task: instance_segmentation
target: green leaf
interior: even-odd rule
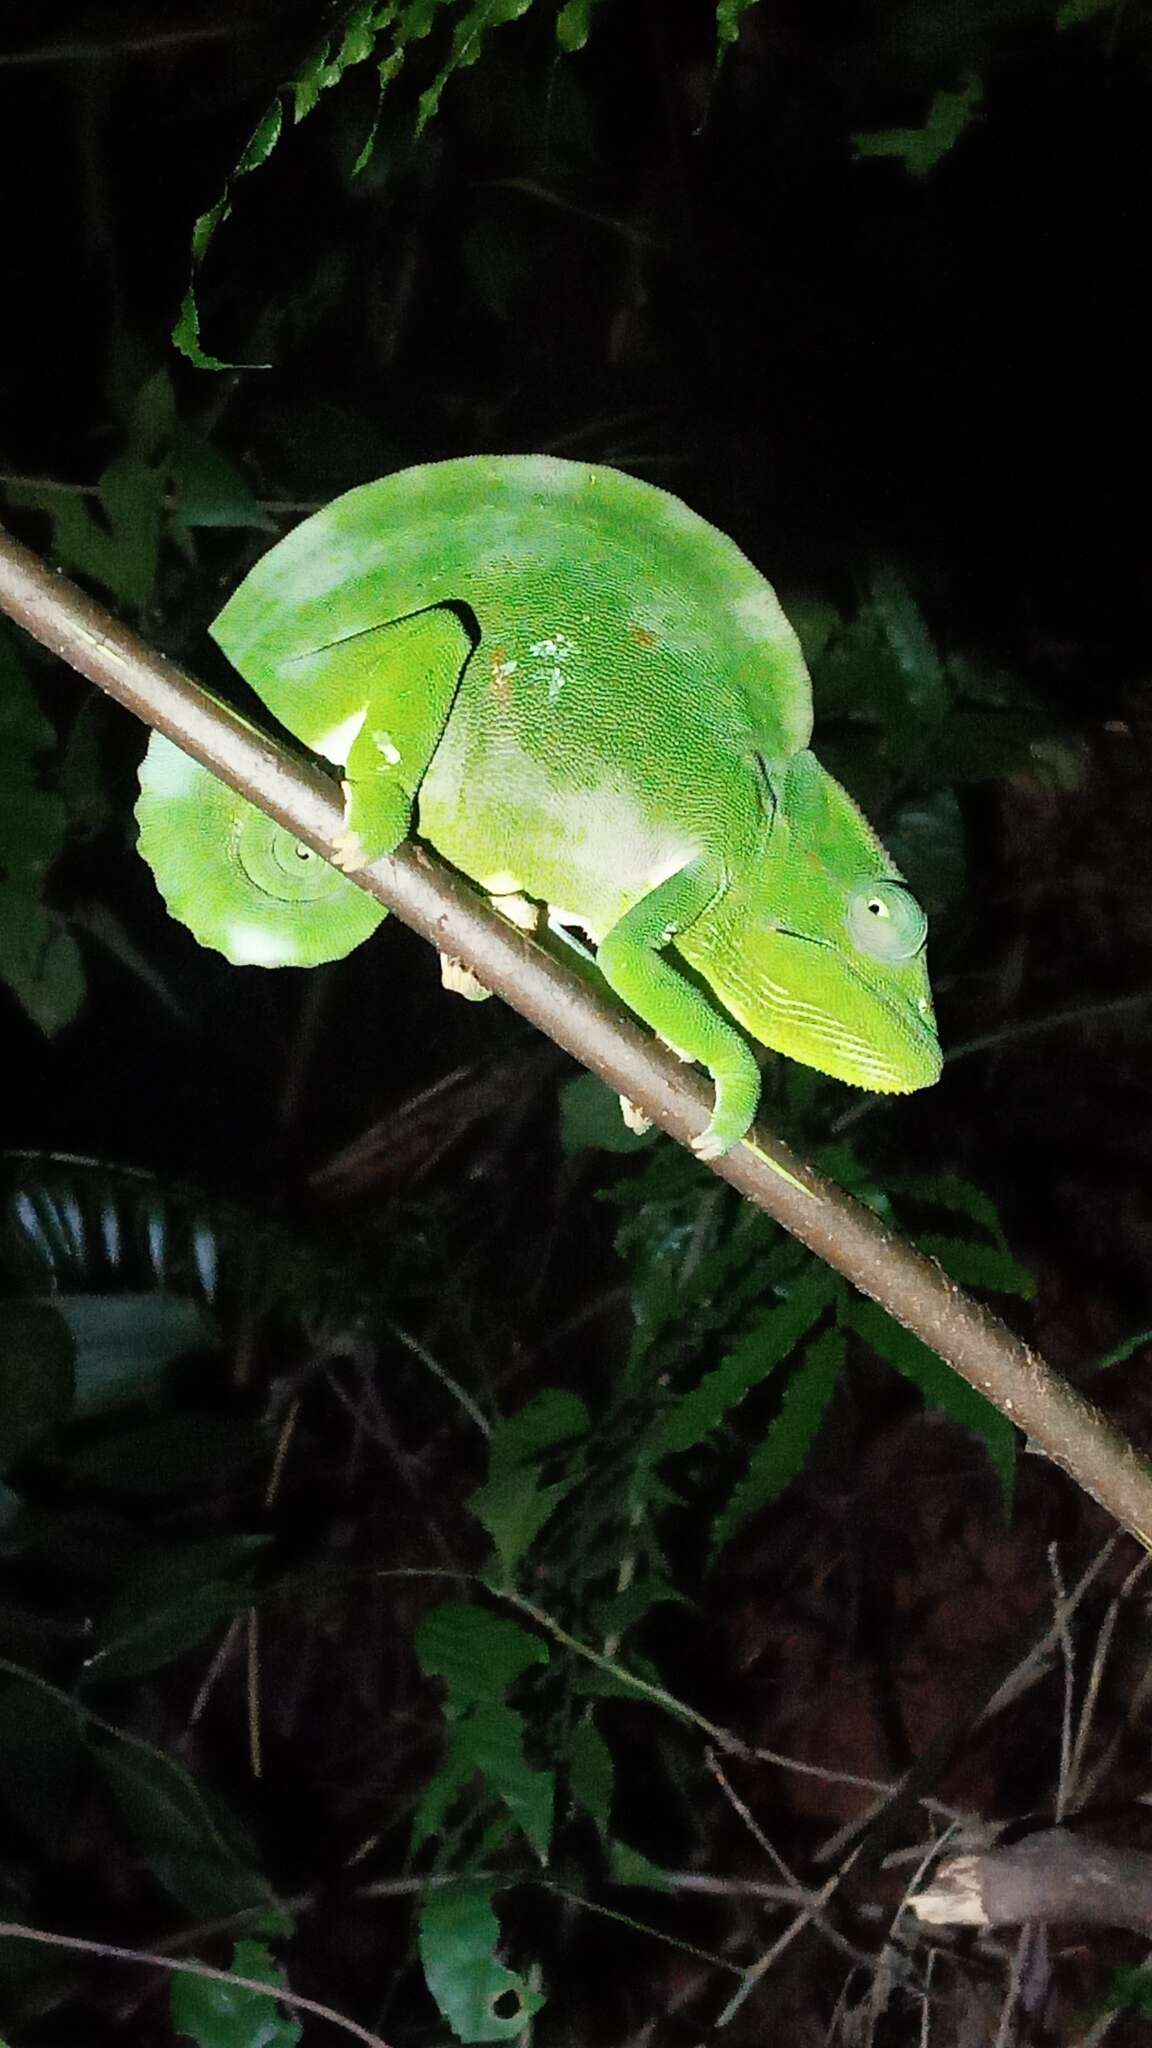
[[[167,442],[177,423],[175,394],[167,370],[162,367],[142,373],[131,397],[128,418],[129,444],[146,458],[153,458]]]
[[[935,725],[949,709],[950,695],[944,669],[922,612],[906,579],[889,563],[875,563],[869,577],[869,593],[874,610],[903,677],[907,709],[921,725]]]
[[[470,0],[465,13],[457,18],[448,57],[429,86],[420,96],[415,135],[420,135],[437,111],[444,88],[454,73],[469,67],[478,60],[487,33],[500,26],[509,24],[522,17],[532,4],[532,0]]]
[[[796,1348],[829,1306],[837,1287],[830,1270],[820,1261],[813,1261],[787,1300],[767,1312],[753,1330],[718,1366],[685,1395],[657,1426],[645,1452],[652,1461],[697,1445]]]
[[[470,1758],[459,1751],[450,1737],[443,1759],[424,1789],[414,1814],[410,1832],[410,1855],[415,1856],[425,1843],[441,1835],[457,1802],[473,1783],[475,1774]]]
[[[874,1303],[849,1297],[842,1312],[846,1322],[876,1353],[919,1388],[926,1402],[983,1440],[1000,1482],[1007,1506],[1011,1505],[1015,1478],[1016,1430],[1008,1419],[924,1344]]]
[[[503,1701],[511,1685],[530,1668],[550,1661],[546,1643],[505,1616],[495,1615],[484,1608],[458,1603],[445,1603],[431,1610],[423,1619],[415,1636],[416,1655],[426,1675],[442,1677],[448,1689],[448,1712],[454,1714],[478,1704]]]
[[[579,1482],[579,1474],[565,1476],[545,1485],[533,1467],[534,1461],[560,1444],[582,1439],[588,1431],[588,1410],[576,1396],[557,1389],[546,1389],[517,1413],[504,1419],[495,1429],[489,1445],[489,1478],[466,1503],[492,1537],[504,1573],[509,1577],[561,1501]]]
[[[339,83],[346,70],[373,57],[381,34],[390,36],[394,48],[377,66],[381,93],[398,69],[404,43],[426,33],[442,0],[360,0],[345,10],[338,26],[321,37],[285,88],[296,126],[312,112],[324,92]],[[191,248],[191,279],[172,333],[173,342],[197,367],[212,370],[269,367],[265,364],[233,365],[205,352],[201,343],[199,314],[195,294],[197,273],[218,230],[230,218],[235,184],[267,162],[284,130],[284,106],[279,94],[264,112],[217,201],[194,224]],[[370,151],[371,137],[356,167],[361,169]]]
[[[636,1849],[616,1839],[608,1844],[608,1874],[611,1882],[622,1885],[635,1886],[664,1891],[670,1889],[667,1873]]]
[[[611,1752],[589,1714],[577,1722],[571,1733],[567,1748],[567,1766],[572,1795],[592,1817],[602,1836],[608,1836],[615,1782],[614,1761]]]
[[[935,1259],[951,1277],[966,1287],[1013,1295],[1030,1301],[1035,1296],[1034,1277],[1002,1247],[931,1234],[919,1236],[918,1248]]]
[[[1123,0],[1064,0],[1056,15],[1056,26],[1058,30],[1064,30],[1103,14],[1116,12]]]
[[[778,1413],[749,1462],[748,1469],[714,1523],[712,1537],[713,1558],[747,1517],[776,1499],[803,1469],[843,1367],[846,1347],[843,1331],[832,1327],[815,1340],[789,1378]]]
[[[505,1617],[458,1603],[447,1603],[427,1614],[416,1634],[416,1652],[425,1673],[443,1678],[449,1691],[444,1711],[451,1725],[448,1750],[444,1764],[425,1792],[414,1826],[414,1848],[438,1829],[452,1804],[477,1772],[492,1795],[502,1801],[543,1859],[551,1833],[554,1793],[553,1774],[534,1770],[523,1756],[523,1718],[504,1702],[509,1688],[533,1665],[548,1663],[548,1645]]]
[[[98,1442],[70,1451],[61,1464],[71,1477],[133,1494],[159,1494],[203,1489],[213,1490],[268,1452],[268,1440],[259,1425],[236,1418],[190,1413],[168,1417],[107,1435]]]
[[[25,893],[0,879],[0,980],[8,984],[33,1023],[48,1037],[75,1021],[85,996],[85,978],[80,952],[60,916]]]
[[[0,1687],[0,1800],[40,1844],[49,1842],[69,1815],[82,1743],[82,1719],[77,1710],[39,1686],[6,1679]]]
[[[739,34],[741,19],[754,5],[758,4],[758,0],[717,0],[716,15],[716,23],[718,40],[721,47],[735,42]]]
[[[28,676],[14,629],[6,618],[0,618],[0,791],[6,792],[13,787],[24,788],[32,779],[32,764],[37,756],[54,744],[55,729],[43,710]]]
[[[190,283],[185,293],[178,316],[173,326],[171,337],[174,345],[196,368],[214,371],[226,371],[236,366],[205,351],[201,343],[199,310],[196,302],[194,284]]]
[[[85,1678],[101,1680],[155,1670],[203,1640],[206,1635],[250,1605],[255,1565],[271,1539],[253,1534],[215,1539],[152,1553],[145,1564],[124,1583],[105,1614],[95,1650],[86,1662]]]
[[[470,1496],[467,1505],[492,1539],[505,1579],[511,1581],[518,1565],[561,1502],[579,1483],[579,1474],[543,1485],[530,1469],[504,1472],[492,1478]]]
[[[577,1395],[562,1389],[545,1388],[512,1415],[502,1418],[494,1430],[489,1444],[489,1469],[492,1474],[522,1469],[544,1452],[584,1437],[590,1427],[587,1406]]]
[[[995,780],[1031,763],[1034,748],[1045,730],[1042,721],[1034,714],[1026,711],[961,709],[951,712],[936,731],[919,767],[922,775],[927,781],[951,784]]]
[[[565,0],[556,21],[556,36],[559,46],[569,54],[582,50],[587,41],[590,27],[590,17],[599,0]]]
[[[625,1123],[618,1097],[592,1074],[585,1074],[565,1083],[559,1094],[561,1147],[568,1156],[588,1149],[628,1155],[653,1144],[660,1134],[656,1131],[634,1132]]]
[[[258,503],[242,470],[191,427],[181,423],[173,436],[168,457],[169,471],[181,521],[187,528],[252,528],[275,532],[277,524]]]
[[[101,585],[116,601],[139,613],[153,597],[158,562],[165,478],[162,469],[131,446],[112,459],[99,480],[94,497],[105,517],[100,520],[85,496],[33,485],[8,486],[11,502],[46,513],[52,524],[51,552],[70,570]]]
[[[7,983],[34,1023],[49,1035],[73,1020],[83,1000],[84,982],[80,955],[62,919],[42,901],[45,874],[64,846],[68,815],[61,797],[40,787],[40,756],[55,743],[55,731],[42,710],[6,621],[0,621],[0,980]]]
[[[1152,1342],[1152,1326],[1140,1330],[1126,1338],[1122,1342],[1082,1368],[1082,1374],[1086,1377],[1124,1363],[1138,1350]]]
[[[965,1216],[983,1227],[1002,1245],[1003,1239],[998,1212],[994,1203],[984,1190],[958,1175],[943,1172],[936,1174],[912,1175],[886,1175],[885,1185],[891,1194]]]
[[[966,831],[963,814],[954,790],[941,787],[888,809],[884,823],[884,843],[930,918],[962,899],[967,880]]]
[[[215,1326],[202,1304],[186,1296],[163,1292],[112,1294],[54,1294],[50,1304],[70,1330],[76,1356],[76,1415],[88,1417],[109,1413],[118,1407],[156,1400],[163,1394],[171,1363],[193,1351],[211,1347],[218,1341]]]
[[[64,1321],[50,1305],[32,1302],[0,1301],[0,1475],[7,1471],[29,1451],[49,1437],[71,1411],[75,1388],[74,1344]]]
[[[1152,1969],[1145,1965],[1114,1968],[1101,1998],[1101,2013],[1132,2012],[1152,2020]]]
[[[453,1765],[467,1765],[482,1777],[489,1792],[501,1801],[524,1833],[542,1862],[546,1860],[552,1832],[556,1781],[552,1772],[536,1770],[526,1762],[523,1749],[524,1717],[502,1703],[486,1703],[473,1708],[452,1725],[450,1742]]]
[[[237,1825],[229,1815],[225,1834],[222,1813],[218,1815],[188,1773],[171,1758],[133,1746],[90,1743],[100,1769],[126,1821],[162,1885],[195,1915],[212,1918],[274,1903],[265,1879],[249,1862],[250,1849],[243,1855],[230,1839]]]
[[[969,71],[958,91],[936,93],[922,126],[857,132],[851,138],[859,156],[895,157],[901,160],[910,175],[924,177],[931,173],[978,118],[984,97],[983,83],[977,73]]]
[[[523,1977],[503,1966],[495,1957],[501,1931],[492,1907],[492,1888],[458,1891],[433,1891],[422,1903],[419,1918],[419,1950],[426,1983],[439,2009],[459,2040],[466,2043],[506,2040],[521,2032],[545,2002]]]
[[[172,1978],[170,2001],[172,2023],[177,2033],[192,2039],[198,2048],[297,2048],[303,2032],[300,2022],[279,2012],[275,2001],[247,1988],[189,1974],[179,1974]],[[287,1988],[284,1970],[265,1943],[247,1940],[234,1943],[231,1967],[238,1975],[281,1988]]]

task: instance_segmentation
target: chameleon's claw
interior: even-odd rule
[[[644,1135],[653,1128],[652,1120],[629,1099],[621,1095],[619,1099],[623,1121],[629,1131],[638,1136]]]
[[[731,1144],[725,1142],[723,1138],[712,1130],[711,1125],[706,1128],[690,1141],[690,1149],[697,1158],[705,1162],[710,1162],[722,1156],[731,1149]]]
[[[333,865],[343,872],[351,874],[357,872],[366,865],[366,856],[364,846],[359,834],[351,830],[346,830],[339,834],[333,844],[331,859]]]
[[[334,840],[331,857],[332,864],[344,873],[355,873],[366,864],[365,850],[360,835],[345,822],[344,828]],[[352,785],[346,779],[341,782],[346,821],[352,797]]]
[[[462,996],[465,1000],[476,1002],[488,999],[492,993],[467,966],[457,958],[441,953],[440,960],[441,982],[446,991]]]

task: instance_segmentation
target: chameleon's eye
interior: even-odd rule
[[[303,903],[339,895],[343,878],[316,853],[287,830],[256,813],[242,814],[235,833],[235,854],[249,881],[265,896],[280,902]]]
[[[850,936],[859,950],[878,960],[896,963],[912,959],[923,949],[928,921],[919,905],[906,889],[890,880],[855,889],[848,900],[846,920]]]

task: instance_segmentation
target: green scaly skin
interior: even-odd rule
[[[212,627],[220,646],[289,730],[343,770],[347,824],[340,864],[355,870],[417,833],[494,897],[524,896],[592,938],[605,980],[670,1046],[707,1067],[717,1088],[714,1114],[695,1149],[715,1157],[746,1136],[759,1098],[759,1071],[745,1036],[863,1088],[904,1092],[935,1082],[941,1067],[924,956],[925,919],[865,820],[810,753],[811,689],[799,645],[770,587],[734,544],[669,494],[610,469],[538,457],[481,457],[421,466],[349,492],[272,548],[241,585]],[[379,905],[158,737],[141,771],[140,843],[171,910],[238,964],[309,964],[349,952],[384,916]]]

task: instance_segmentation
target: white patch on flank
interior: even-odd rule
[[[363,728],[367,714],[367,707],[362,707],[313,743],[314,750],[339,767],[347,763],[352,746]]]
[[[519,879],[509,871],[502,870],[494,873],[490,876],[478,878],[481,887],[492,896],[510,896],[522,893]]]
[[[502,660],[494,658],[491,665],[492,679],[495,685],[503,684],[511,678],[517,671],[519,664],[514,660]]]
[[[226,937],[229,957],[242,964],[265,965],[287,964],[284,940],[281,935],[267,932],[263,927],[233,920],[226,928]]]
[[[389,765],[397,765],[401,760],[401,754],[388,731],[379,730],[372,733],[373,743]]]
[[[631,904],[648,895],[697,856],[700,846],[679,827],[645,813],[632,790],[608,783],[591,792],[554,791],[550,809],[567,850],[572,879],[581,885],[576,902],[585,897],[596,905],[601,921],[587,911],[574,911],[562,902],[553,905],[552,916],[557,923],[570,921],[583,927],[597,944],[610,923]]]

